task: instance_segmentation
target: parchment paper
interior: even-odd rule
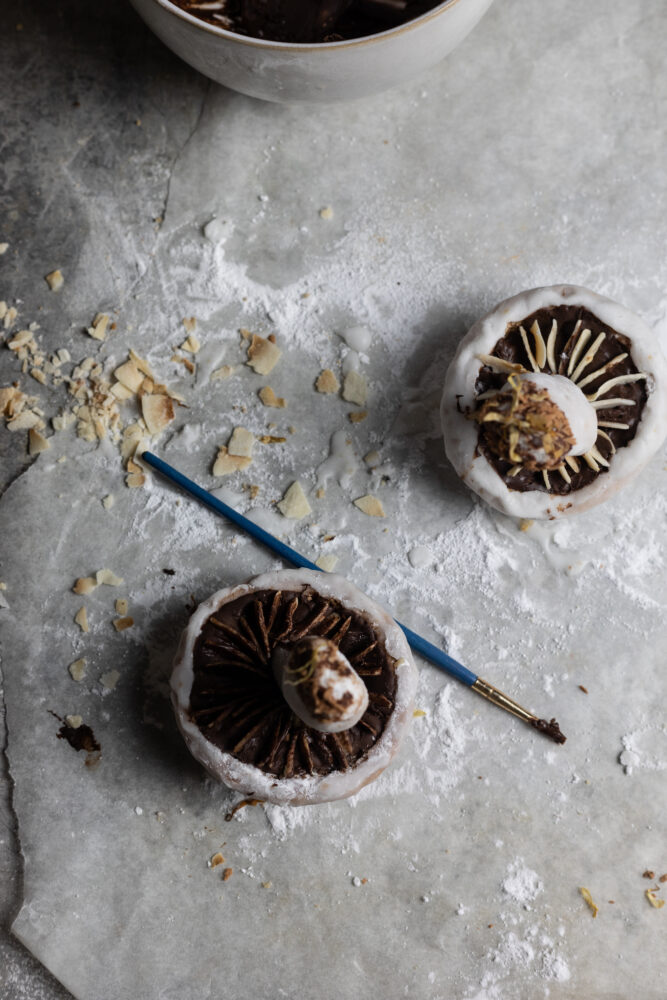
[[[640,981],[643,997],[664,995],[663,913],[648,906],[644,869],[665,870],[665,740],[664,455],[610,504],[564,525],[519,527],[472,500],[446,463],[437,426],[438,394],[448,359],[469,323],[506,293],[548,281],[572,280],[617,297],[649,319],[663,341],[667,184],[661,165],[666,129],[652,102],[664,79],[653,35],[666,21],[648,4],[591,5],[584,14],[499,4],[462,50],[417,86],[370,102],[313,112],[262,105],[213,88],[168,177],[165,223],[152,244],[123,240],[123,223],[99,211],[100,195],[79,202],[89,224],[61,307],[78,329],[49,335],[54,346],[73,345],[77,357],[98,350],[79,331],[99,308],[99,257],[89,253],[110,230],[126,254],[137,253],[137,282],[118,281],[119,329],[98,352],[110,365],[132,345],[185,394],[189,407],[155,449],[208,487],[214,454],[236,423],[286,436],[286,444],[259,448],[248,474],[222,484],[222,495],[247,510],[246,482],[260,485],[254,515],[312,558],[330,543],[340,571],[482,675],[543,715],[557,715],[569,741],[560,749],[423,664],[416,718],[401,760],[353,801],[299,810],[247,808],[225,823],[235,796],[205,779],[176,732],[166,695],[171,656],[193,600],[279,563],[159,481],[129,491],[114,446],[94,448],[63,432],[2,497],[3,573],[9,610],[0,611],[10,762],[25,878],[14,934],[81,1000],[397,996],[438,998],[627,997]],[[370,383],[367,420],[352,427],[345,402],[316,395],[312,384],[322,366],[340,368],[347,350],[338,333],[356,322],[372,330],[371,348],[357,361]],[[268,380],[244,369],[238,327],[276,333],[285,354]],[[102,744],[101,761],[92,768],[61,739],[52,712],[81,715]],[[193,314],[204,346],[195,384],[167,362]],[[312,500],[313,516],[290,527],[271,505],[299,477]],[[75,579],[107,566],[125,580],[120,588],[102,586],[84,600],[70,592]],[[341,461],[316,474],[339,430],[349,431],[352,473],[340,485]],[[366,519],[350,502],[366,491],[381,496],[388,518]],[[266,381],[290,402],[285,412],[261,409],[254,394]],[[113,601],[127,596],[136,625],[116,634]],[[240,366],[231,380],[212,384],[206,375],[220,362]],[[219,850],[234,873],[226,883],[208,861]],[[382,470],[373,477],[361,459],[373,447],[381,453]],[[80,656],[88,662],[84,682],[74,683],[66,667]],[[72,621],[84,602],[92,629],[85,636]],[[601,911],[595,921],[578,892],[588,886]],[[119,683],[108,691],[99,679],[116,669]],[[131,197],[138,213],[145,179]]]

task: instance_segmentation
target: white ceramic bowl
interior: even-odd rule
[[[302,102],[330,102],[357,98],[380,92],[409,80],[439,62],[464,39],[491,5],[492,0],[447,0],[420,17],[390,30],[362,38],[321,44],[284,43],[246,37],[212,25],[185,12],[169,0],[130,0],[138,13],[156,35],[182,59],[208,77],[236,91],[266,100],[285,103]]]

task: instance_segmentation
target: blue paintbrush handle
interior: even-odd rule
[[[319,567],[282,542],[184,475],[151,452],[145,451],[140,456],[143,461],[215,512],[227,518],[254,538],[262,543],[282,558],[298,567],[316,571],[321,571]],[[407,627],[397,622],[404,633],[411,647],[418,653],[466,685],[472,686],[477,679],[476,675],[431,643]]]

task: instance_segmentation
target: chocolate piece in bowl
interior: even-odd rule
[[[473,326],[460,345],[448,371],[441,404],[441,420],[447,454],[460,477],[488,503],[507,514],[528,518],[552,518],[588,509],[606,499],[636,476],[661,445],[667,432],[667,366],[656,336],[638,317],[619,304],[581,287],[563,285],[535,289],[504,301]]]
[[[395,755],[411,719],[417,672],[403,632],[383,609],[342,578],[303,570],[268,573],[240,586],[219,591],[195,611],[183,635],[172,675],[172,696],[178,724],[192,754],[218,780],[253,797],[274,803],[299,805],[348,797],[379,776]]]

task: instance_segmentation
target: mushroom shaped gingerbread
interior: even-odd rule
[[[341,577],[304,570],[289,570],[264,574],[245,584],[219,591],[197,608],[183,634],[171,678],[172,696],[177,722],[192,754],[216,779],[253,797],[278,804],[302,805],[348,797],[376,778],[393,759],[410,722],[417,675],[406,638],[388,613]]]
[[[490,505],[507,514],[527,518],[553,518],[588,509],[608,498],[632,479],[659,448],[667,432],[667,365],[656,337],[640,319],[624,307],[582,287],[561,285],[531,290],[504,301],[472,327],[460,345],[448,371],[441,404],[441,420],[447,455],[461,478]]]

